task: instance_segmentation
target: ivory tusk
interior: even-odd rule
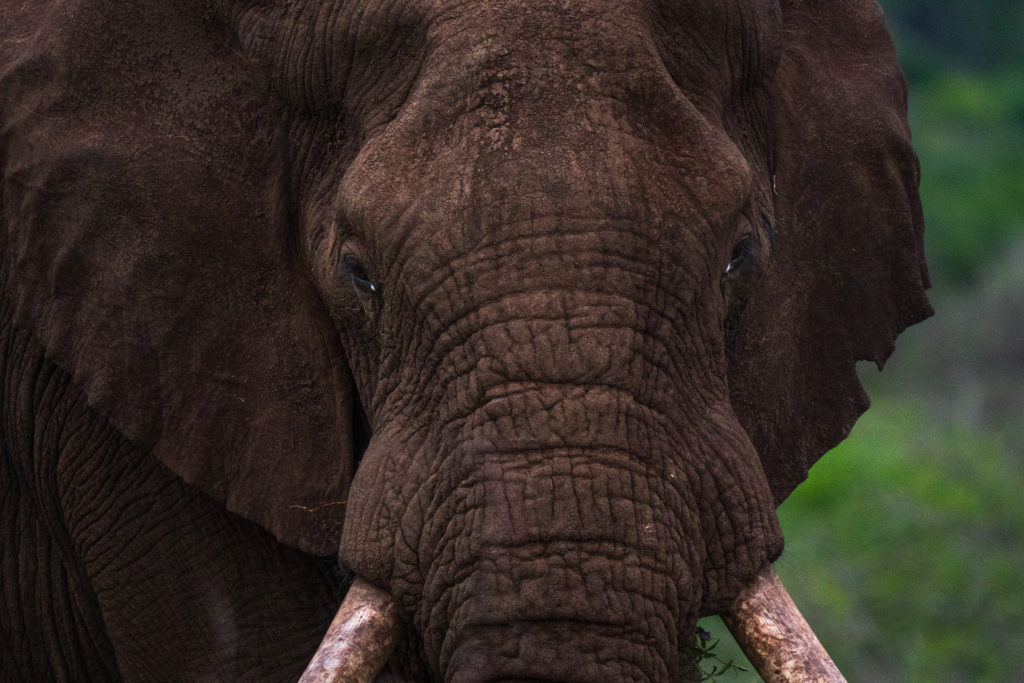
[[[803,682],[846,683],[844,678],[799,611],[773,569],[769,564],[739,596],[722,618],[738,643],[761,677],[768,683]]]
[[[352,585],[320,645],[298,683],[371,683],[384,667],[398,639],[399,629],[397,610],[390,595],[358,577]]]

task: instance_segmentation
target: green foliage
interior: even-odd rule
[[[1012,680],[1024,676],[1019,644],[1024,636],[1024,603],[1019,599],[1021,572],[1024,567],[1024,507],[1020,505],[1024,471],[1008,455],[1002,439],[965,424],[935,422],[922,403],[903,400],[898,403],[881,400],[857,425],[854,437],[833,451],[815,469],[812,477],[779,510],[790,543],[777,569],[840,666],[854,680]]]
[[[780,518],[787,537],[787,549],[775,569],[839,667],[850,680],[899,681],[989,681],[1024,680],[1024,600],[1021,596],[1021,580],[1024,569],[1024,468],[1008,454],[1003,439],[963,424],[936,422],[923,402],[881,400],[856,426],[853,436],[816,465],[811,476],[780,508]],[[717,656],[748,665],[717,618],[700,622],[722,639]],[[753,672],[728,677],[740,683],[760,680]]]
[[[997,69],[1024,62],[1024,43],[1019,39],[1024,32],[1024,8],[1018,0],[974,0],[967,2],[960,0],[880,0],[906,61],[912,70],[923,64],[927,68],[941,62],[948,62],[976,69]]]
[[[748,672],[749,668],[736,664],[733,659],[725,659],[720,656],[717,650],[720,641],[714,639],[711,633],[699,625],[696,629],[694,642],[690,649],[689,654],[691,661],[699,672],[702,681],[715,681],[723,674],[729,672]]]
[[[936,280],[950,285],[974,280],[980,266],[1004,249],[1016,236],[1024,233],[1024,168],[1019,160],[1024,146],[1024,69],[989,74],[949,71],[934,74],[925,82],[911,87],[911,125],[922,168],[921,194],[926,218],[926,248]]]

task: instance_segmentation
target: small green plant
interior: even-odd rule
[[[695,638],[689,652],[691,660],[700,674],[702,681],[716,681],[717,677],[729,671],[738,672],[749,671],[744,667],[736,664],[731,660],[726,661],[715,653],[715,648],[719,645],[719,640],[713,640],[712,633],[697,625],[695,632]]]

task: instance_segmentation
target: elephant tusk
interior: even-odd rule
[[[802,682],[846,683],[844,678],[799,611],[770,564],[742,592],[722,618],[739,645],[762,678],[769,683]]]
[[[397,609],[390,595],[358,577],[350,588],[318,649],[298,683],[371,683],[384,667],[398,639],[399,629]]]

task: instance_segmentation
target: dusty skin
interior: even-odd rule
[[[901,330],[929,315],[916,156],[910,145],[904,80],[879,7],[869,0],[532,0],[21,0],[0,4],[0,666],[5,681],[297,680],[315,657],[352,581],[381,592],[399,627],[390,657],[377,662],[380,681],[688,681],[697,674],[686,656],[698,617],[732,611],[768,625],[780,617],[745,608],[784,546],[775,510],[869,405],[855,373],[856,361],[885,362]],[[759,655],[770,670],[786,671],[802,633]]]

